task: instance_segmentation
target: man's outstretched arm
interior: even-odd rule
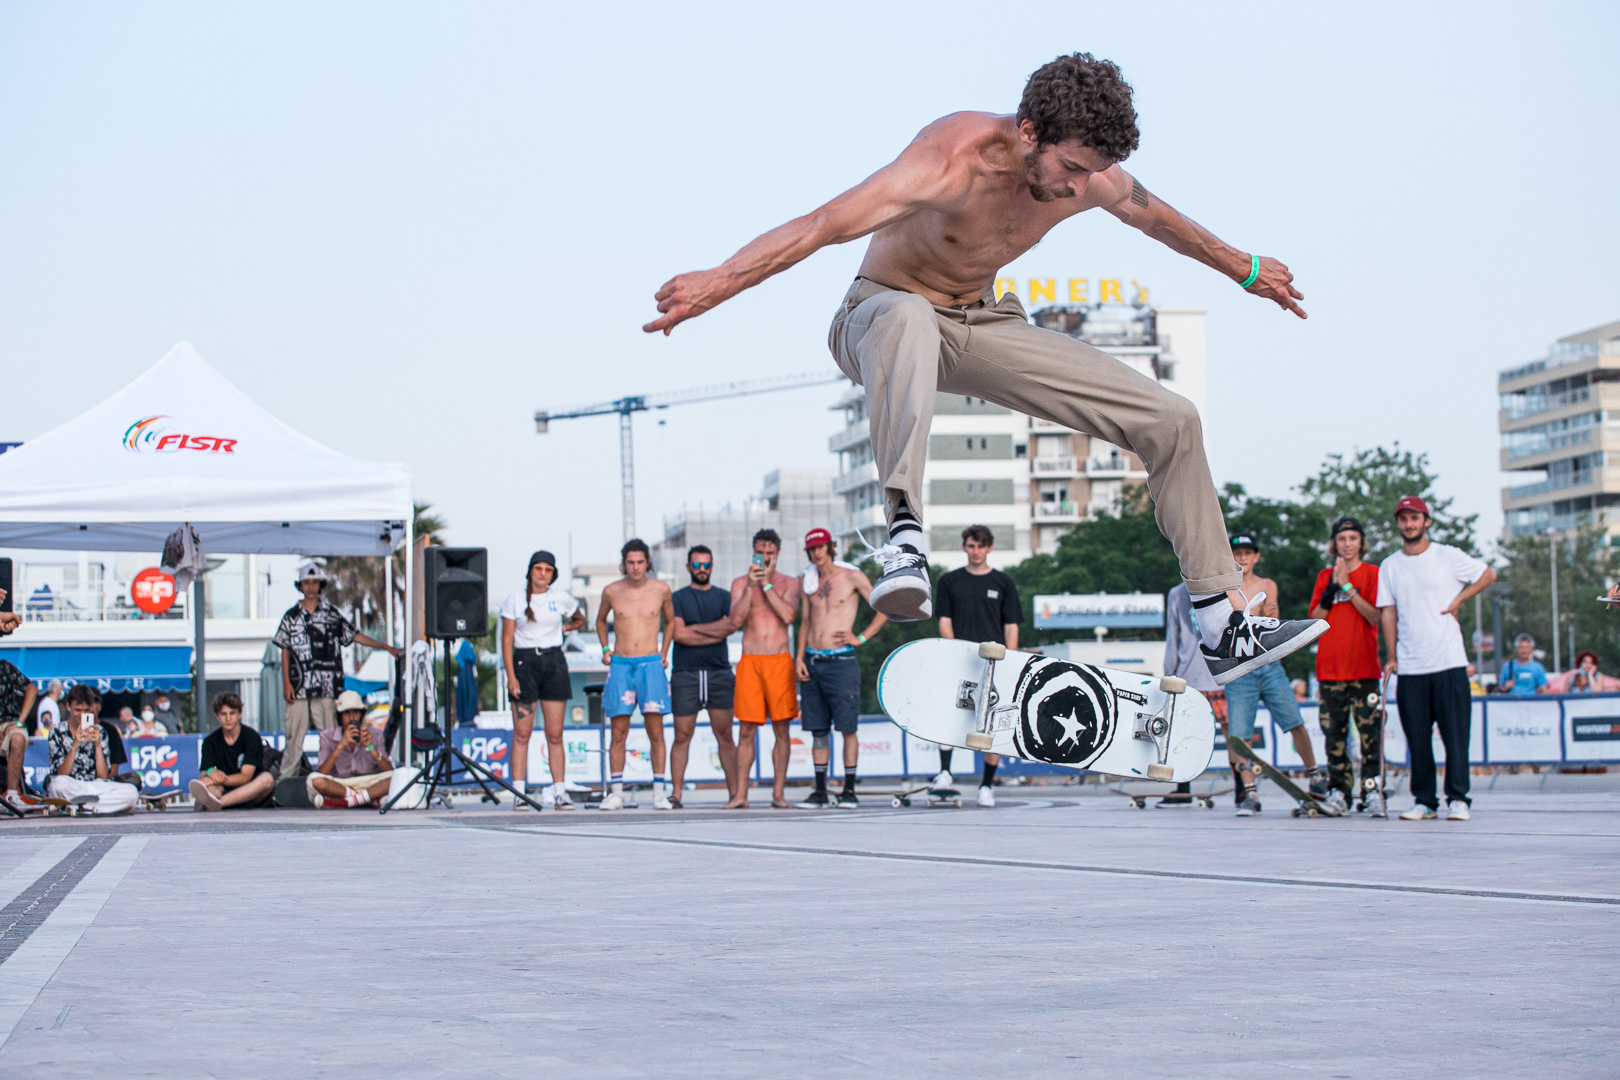
[[[935,137],[926,133],[918,137],[894,162],[819,208],[759,236],[717,268],[678,275],[663,285],[655,297],[661,317],[643,326],[643,331],[669,333],[677,324],[698,315],[762,281],[798,263],[823,247],[853,241],[931,204],[952,184],[951,157],[936,145]]]
[[[1116,165],[1108,171],[1119,193],[1117,201],[1105,207],[1111,214],[1181,254],[1197,260],[1240,283],[1251,275],[1250,255],[1231,246],[1145,189],[1141,182]],[[1308,317],[1299,304],[1304,295],[1292,286],[1293,276],[1285,264],[1273,258],[1261,257],[1258,275],[1246,291],[1271,300],[1302,318]]]

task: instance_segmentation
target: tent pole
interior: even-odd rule
[[[413,564],[415,540],[414,533],[414,504],[407,520],[404,551],[406,555],[405,574],[405,604],[401,616],[404,628],[403,637],[407,666],[411,663],[411,650],[414,644],[414,591],[415,576]],[[394,760],[411,764],[411,754],[416,726],[416,706],[417,694],[414,687],[408,691],[407,711],[405,722],[402,726],[403,744],[395,748],[396,754]],[[390,556],[390,573],[392,560]]]
[[[205,717],[207,713],[207,699],[205,665],[205,626],[206,618],[205,575],[198,574],[193,583],[194,644],[195,656],[194,696],[195,718],[198,735],[207,734]]]

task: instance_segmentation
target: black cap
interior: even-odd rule
[[[1230,540],[1230,545],[1234,550],[1241,547],[1247,547],[1259,552],[1259,546],[1252,535],[1244,533],[1233,534]]]
[[[1338,518],[1333,524],[1329,539],[1334,538],[1340,533],[1347,531],[1354,531],[1365,537],[1365,531],[1359,521],[1349,515]]]
[[[550,551],[543,550],[538,550],[532,554],[528,562],[528,568],[532,569],[533,566],[539,563],[544,563],[550,565],[554,572],[554,578],[558,570],[555,558]]]

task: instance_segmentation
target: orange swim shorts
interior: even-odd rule
[[[791,720],[799,716],[796,694],[796,678],[792,656],[787,653],[769,655],[743,654],[736,669],[734,715],[738,721],[760,724],[770,721]]]

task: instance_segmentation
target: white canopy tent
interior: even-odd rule
[[[184,341],[126,387],[78,417],[0,457],[0,547],[161,553],[167,535],[190,522],[208,554],[386,555],[410,539],[413,512],[409,472],[402,464],[361,461],[335,452],[279,421],[209,365]],[[194,607],[199,665],[202,661],[202,611]]]

